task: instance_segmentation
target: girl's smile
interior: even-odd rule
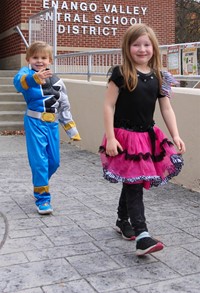
[[[135,63],[136,67],[138,66],[136,65],[143,66],[148,66],[148,64],[153,55],[153,46],[147,34],[143,35],[134,41],[130,46],[130,54],[134,63]]]

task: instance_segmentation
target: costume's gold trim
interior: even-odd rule
[[[49,191],[49,186],[41,186],[39,187],[34,187],[34,192],[37,193],[41,194],[46,192],[47,194]]]
[[[64,126],[65,131],[67,131],[72,128],[75,127],[76,127],[76,125],[74,121],[72,121],[70,122],[65,125]]]
[[[20,80],[21,84],[23,88],[23,89],[28,90],[29,87],[26,81],[26,79],[27,75],[23,75]]]
[[[80,141],[81,139],[80,135],[79,134],[78,132],[77,134],[72,137],[72,140],[76,141]]]
[[[34,72],[33,77],[36,83],[40,84],[41,86],[42,82],[39,77],[38,77],[36,73],[35,74]]]
[[[50,122],[54,122],[56,119],[56,115],[53,113],[43,112],[41,116],[41,120],[43,121]]]

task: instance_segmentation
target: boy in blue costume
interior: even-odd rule
[[[34,189],[34,195],[36,202],[37,210],[39,214],[48,214],[52,213],[53,209],[51,205],[51,195],[49,191],[49,180],[56,171],[59,166],[60,160],[60,155],[59,146],[60,142],[59,135],[59,122],[63,127],[70,139],[77,141],[81,140],[77,128],[70,111],[70,105],[65,86],[63,81],[49,70],[48,67],[53,61],[51,46],[43,42],[34,42],[27,50],[26,55],[26,59],[30,66],[30,70],[28,67],[22,67],[14,78],[14,85],[18,92],[22,93],[27,104],[27,109],[24,118],[24,125],[26,136],[26,141],[28,157],[32,173],[32,178]]]

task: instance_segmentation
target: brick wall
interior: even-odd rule
[[[141,22],[146,23],[154,29],[161,45],[174,43],[175,39],[175,0],[160,0],[153,0],[123,1],[119,0],[89,1],[67,1],[59,0],[55,1],[49,0],[8,0],[1,3],[0,18],[0,59],[7,57],[25,53],[25,47],[19,35],[12,30],[16,25],[24,27],[28,24],[29,17],[47,8],[52,6],[52,2],[58,4],[58,24],[60,32],[58,35],[58,53],[61,46],[60,51],[64,52],[65,47],[67,52],[75,47],[75,50],[86,48],[90,49],[105,48],[119,48],[121,45],[121,39],[124,32],[133,22]],[[28,33],[27,28],[21,30],[28,42]]]
[[[128,20],[132,19],[132,24],[134,20],[144,22],[153,27],[157,34],[159,40],[161,44],[166,44],[173,43],[175,38],[175,0],[168,1],[167,6],[165,0],[151,1],[153,0],[145,1],[147,0],[133,1],[126,1],[126,5],[120,0],[114,1],[111,0],[107,1],[98,1],[98,10],[97,14],[101,15],[101,21],[104,15],[107,15],[106,21],[109,21],[109,16],[111,20],[113,16],[114,18],[119,17],[119,22],[125,23],[127,18]],[[118,23],[120,25],[107,24],[99,23],[99,30],[102,31],[105,27],[110,30],[110,34],[107,36],[102,35],[99,37],[97,29],[96,30],[96,35],[72,34],[63,33],[61,36],[60,34],[58,40],[62,47],[72,43],[74,47],[85,47],[114,48],[119,48],[121,44],[121,38],[126,28],[130,26],[130,21],[127,25]],[[127,5],[132,12],[134,6],[143,7],[147,8],[146,15],[142,15],[141,9],[139,9],[139,15],[132,15],[125,13]],[[107,9],[111,4],[112,6],[114,2],[119,12],[119,8],[121,4],[123,11],[120,13],[111,13],[110,11],[106,13],[103,4],[106,4]],[[90,27],[95,25],[94,21],[95,15],[93,12],[87,12],[86,16],[88,23],[84,24],[89,27],[88,22],[90,25]],[[112,35],[111,27],[117,27],[116,35]],[[71,24],[65,21],[65,26],[66,28],[69,24],[72,31],[72,25],[77,25],[77,23]],[[72,20],[76,13],[71,13],[71,18]],[[66,38],[62,36],[68,36]],[[99,19],[97,17],[97,22]]]

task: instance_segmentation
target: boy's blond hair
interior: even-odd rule
[[[35,41],[37,42],[32,43],[28,48],[26,52],[26,60],[29,60],[29,58],[38,53],[43,53],[47,55],[49,55],[49,59],[51,63],[53,60],[53,58],[52,47],[48,44],[44,42],[40,41]]]

